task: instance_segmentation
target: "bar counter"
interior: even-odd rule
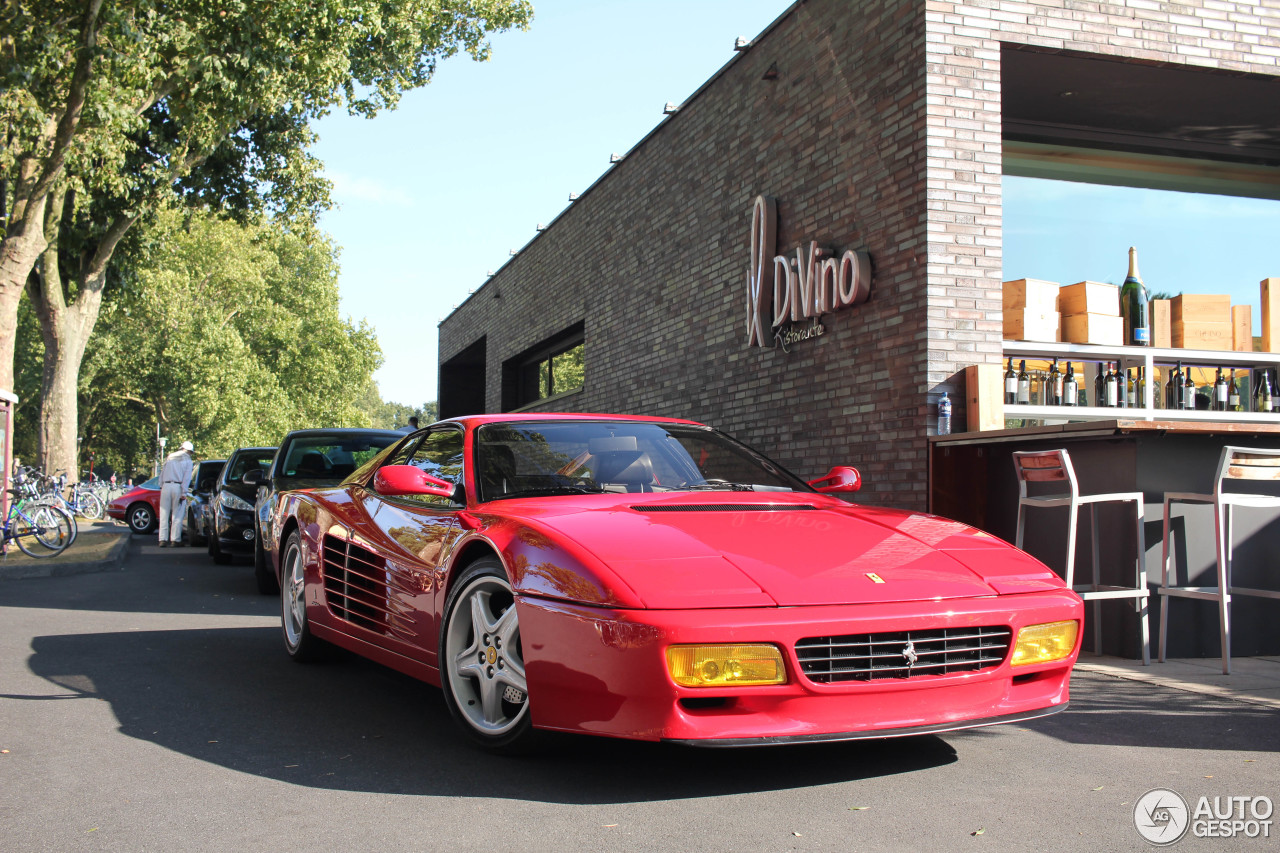
[[[929,511],[971,524],[1013,543],[1015,538],[1019,490],[1011,455],[1015,451],[1067,449],[1083,494],[1142,491],[1144,495],[1146,558],[1150,595],[1152,659],[1158,654],[1163,496],[1166,492],[1212,492],[1221,450],[1226,445],[1280,449],[1280,424],[1117,419],[929,437]],[[1271,510],[1236,509],[1232,586],[1280,589],[1280,518]],[[1174,505],[1172,522],[1174,551],[1180,584],[1188,584],[1186,567],[1191,566],[1191,584],[1216,587],[1213,507]],[[1213,602],[1170,599],[1169,657],[1219,657],[1218,606]],[[1231,605],[1233,656],[1280,654],[1280,601],[1234,596]],[[1101,582],[1132,585],[1134,537],[1131,506],[1106,504],[1099,506]],[[1061,574],[1065,567],[1067,509],[1028,509],[1024,548]],[[1137,616],[1129,602],[1103,602],[1103,653],[1140,659]],[[1092,577],[1089,512],[1084,510],[1078,524],[1076,579],[1082,583]],[[1085,649],[1092,651],[1092,630],[1084,630]],[[1273,486],[1248,484],[1248,490],[1266,491]]]

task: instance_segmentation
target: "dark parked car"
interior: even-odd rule
[[[257,485],[255,508],[258,524],[257,534],[254,538],[255,574],[260,592],[267,595],[279,593],[279,584],[261,544],[261,536],[270,534],[270,521],[281,491],[337,485],[385,448],[406,437],[403,432],[393,430],[350,428],[296,430],[286,435],[270,467],[264,466],[260,473],[248,473],[244,483]]]
[[[184,539],[187,545],[194,546],[206,544],[209,532],[212,528],[210,523],[212,516],[208,511],[214,486],[225,464],[225,459],[199,461],[193,468],[192,476],[188,486],[186,516],[184,528]]]
[[[255,486],[244,481],[244,474],[269,467],[276,452],[274,447],[239,448],[232,453],[216,482],[212,502],[214,510],[212,532],[208,540],[208,553],[219,564],[229,564],[236,554],[250,555],[255,545],[256,526],[254,522],[254,508]]]

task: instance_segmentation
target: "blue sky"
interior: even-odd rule
[[[321,220],[342,250],[340,287],[344,314],[369,320],[377,332],[386,361],[376,375],[384,399],[415,405],[437,398],[437,323],[518,249],[567,206],[569,193],[582,191],[609,169],[609,154],[626,152],[661,121],[663,104],[683,101],[732,57],[735,37],[753,38],[789,6],[791,0],[547,0],[538,3],[531,30],[496,35],[491,61],[479,64],[461,56],[442,63],[431,85],[407,95],[398,109],[368,121],[335,114],[319,122],[316,153],[326,165],[338,207]],[[1259,326],[1258,283],[1265,275],[1280,276],[1280,202],[1127,189],[1019,178],[1004,179],[1004,278],[1032,277],[1070,283],[1085,279],[1122,282],[1130,244],[1138,247],[1141,271],[1151,290],[1231,294],[1235,304],[1254,304],[1255,334]]]

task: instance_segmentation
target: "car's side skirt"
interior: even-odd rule
[[[719,748],[781,745],[806,743],[833,742],[864,739],[882,739],[948,732],[1031,720],[1056,714],[1066,709],[1070,702],[1064,702],[1058,705],[1026,712],[987,718],[964,720],[913,727],[834,733],[773,737],[713,739],[662,739],[666,742],[689,746]]]
[[[385,648],[313,620],[310,625],[311,630],[316,637],[395,670],[438,687],[441,683],[438,669],[429,665],[389,650]]]

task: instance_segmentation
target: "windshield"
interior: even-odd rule
[[[232,462],[231,467],[227,474],[226,481],[230,483],[241,482],[245,473],[249,471],[258,469],[265,470],[269,469],[275,454],[275,448],[247,452],[238,454]]]
[[[277,475],[282,477],[315,480],[330,480],[336,483],[347,477],[387,447],[403,438],[400,434],[339,437],[320,435],[299,437],[290,442],[287,456]]]
[[[676,424],[591,421],[544,421],[535,423],[493,424],[482,426],[476,433],[475,462],[478,475],[478,498],[481,502],[505,498],[545,494],[707,491],[811,491],[807,485],[753,450],[710,428]]]
[[[160,486],[159,477],[157,476],[149,479],[138,485],[136,488],[140,488],[160,491]]]

